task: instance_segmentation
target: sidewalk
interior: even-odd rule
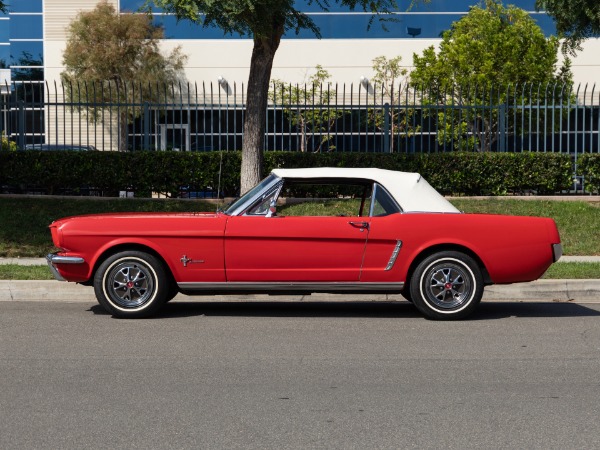
[[[570,280],[538,280],[533,282],[508,285],[495,285],[486,287],[483,301],[567,302],[588,303],[600,303],[600,274],[598,279]],[[53,280],[36,281],[9,280],[0,282],[0,301],[88,302],[96,302],[93,289],[73,283],[60,282]],[[378,302],[405,301],[400,295],[388,295],[322,294],[318,293],[309,296],[289,295],[278,296],[258,295],[205,296],[197,297],[178,295],[173,301],[190,300],[220,302],[291,301],[323,302],[352,301]],[[45,265],[45,258],[0,258],[0,264]],[[600,257],[565,256],[558,262],[600,262]]]

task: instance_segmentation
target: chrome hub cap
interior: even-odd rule
[[[150,272],[147,267],[135,261],[125,261],[115,266],[110,272],[107,278],[107,287],[113,300],[121,306],[127,308],[135,308],[144,304],[152,297],[154,290],[154,283]]]
[[[459,307],[470,298],[472,291],[471,283],[466,271],[461,267],[455,264],[449,263],[445,263],[433,267],[429,272],[425,279],[426,283],[425,287],[427,296],[435,305],[441,308],[448,309]]]

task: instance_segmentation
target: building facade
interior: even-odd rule
[[[478,0],[435,0],[427,4],[418,3],[407,11],[411,0],[401,0],[396,22],[386,22],[386,31],[377,21],[369,28],[370,13],[350,11],[334,4],[326,13],[314,3],[298,0],[298,9],[309,14],[321,31],[323,39],[317,39],[310,31],[290,32],[284,37],[274,62],[273,77],[292,82],[303,82],[318,63],[330,72],[336,83],[357,83],[362,77],[370,77],[373,58],[383,55],[389,57],[402,56],[403,64],[410,68],[413,53],[419,53],[426,47],[439,43],[441,33],[468,12],[469,7]],[[68,25],[79,11],[93,9],[98,0],[17,0],[10,2],[10,13],[0,15],[0,65],[2,80],[59,81],[62,68],[62,55],[66,42]],[[236,35],[224,35],[221,30],[214,28],[203,28],[185,21],[177,22],[173,16],[164,15],[158,10],[154,10],[155,21],[164,27],[166,40],[162,43],[166,49],[180,45],[188,58],[185,75],[189,81],[215,82],[220,76],[232,82],[242,82],[247,79],[252,43],[251,39]],[[591,39],[584,44],[584,49],[573,61],[574,82],[579,83],[595,83],[600,69],[600,61],[596,56],[600,51],[600,39]],[[555,33],[553,22],[545,13],[535,11],[534,0],[518,0],[509,2],[528,11],[548,36]],[[110,0],[121,13],[135,12],[144,4],[144,0]]]
[[[319,40],[309,31],[289,32],[284,36],[274,62],[272,77],[292,83],[304,83],[314,72],[315,66],[320,65],[331,74],[331,81],[341,86],[357,86],[373,76],[372,61],[379,56],[393,57],[401,56],[403,65],[410,70],[413,55],[441,42],[441,34],[468,12],[471,5],[477,4],[479,0],[434,0],[427,4],[417,3],[409,9],[412,0],[399,0],[398,12],[394,14],[395,21],[386,23],[385,28],[376,20],[368,27],[372,14],[354,11],[332,4],[329,11],[324,11],[314,2],[296,0],[297,8],[309,15],[320,29],[322,36]],[[82,126],[88,131],[85,143],[89,143],[89,126],[79,119],[67,118],[67,108],[49,107],[48,101],[58,105],[64,99],[59,99],[60,74],[63,70],[62,55],[66,45],[68,25],[80,11],[93,9],[99,0],[11,0],[8,14],[0,13],[0,93],[7,98],[20,84],[25,86],[23,96],[29,103],[19,112],[16,105],[5,106],[0,117],[0,129],[12,136],[18,133],[23,144],[45,142],[65,142],[82,133]],[[175,18],[154,8],[154,20],[164,28],[163,48],[167,51],[179,45],[188,58],[185,68],[185,78],[191,83],[214,85],[218,91],[224,84],[242,86],[247,80],[253,41],[248,36],[226,35],[219,29],[201,27],[185,21],[177,22]],[[592,85],[600,78],[600,39],[590,39],[584,43],[583,49],[571,63],[575,84]],[[510,3],[526,10],[537,22],[548,37],[556,32],[551,17],[534,9],[535,0],[515,0]],[[145,0],[109,0],[121,14],[134,13],[145,4]],[[173,130],[157,123],[153,148],[162,148],[167,145],[165,136]],[[94,128],[94,141],[112,141],[115,127],[111,125],[100,131]],[[186,148],[193,147],[193,141],[187,132]],[[218,149],[203,143],[201,147]],[[132,136],[140,131],[132,130]]]

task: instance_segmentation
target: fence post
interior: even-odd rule
[[[383,153],[390,153],[390,107],[389,103],[384,103],[384,125],[383,148]]]
[[[144,102],[143,119],[143,150],[150,150],[150,125],[149,102]]]
[[[507,109],[505,104],[501,104],[503,105],[499,105],[499,146],[498,150],[501,152],[506,152],[506,111]]]
[[[18,131],[18,146],[21,150],[25,149],[25,103],[23,99],[18,102],[18,114],[19,118]]]

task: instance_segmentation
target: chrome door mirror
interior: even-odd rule
[[[276,216],[276,198],[272,198],[269,205],[269,209],[266,215],[266,217],[271,217]]]

